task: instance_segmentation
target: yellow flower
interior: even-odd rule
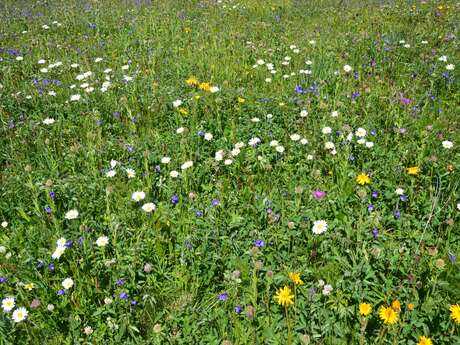
[[[24,285],[24,287],[25,289],[30,291],[35,288],[35,284],[33,283],[28,283]]]
[[[419,339],[419,343],[418,341],[417,345],[433,345],[432,340],[430,338],[423,336],[422,335]]]
[[[191,32],[191,28],[190,27],[186,27],[185,26],[184,31],[187,33]]]
[[[245,101],[245,99],[241,97],[238,97],[238,102],[240,103],[244,103]]]
[[[196,95],[194,96],[196,100],[198,100],[202,97],[200,95]]]
[[[451,313],[451,318],[456,322],[454,323],[460,324],[460,306],[457,304],[453,305],[451,305],[450,309],[449,309]]]
[[[367,316],[372,312],[372,308],[371,304],[367,303],[361,303],[359,306],[359,313],[364,316],[366,317]]]
[[[294,295],[293,296],[291,290],[288,286],[284,286],[284,287],[279,289],[274,297],[278,304],[285,306],[287,306],[294,303],[293,301]]]
[[[393,311],[400,312],[401,310],[401,306],[400,301],[396,299],[397,300],[395,300],[391,303],[391,307],[395,310]]]
[[[181,114],[187,115],[188,113],[188,111],[184,108],[182,107],[178,109]]]
[[[394,324],[398,321],[398,315],[392,307],[381,307],[379,314],[380,319],[384,321],[385,324],[393,325]]]
[[[210,83],[206,82],[203,82],[199,84],[199,87],[201,90],[209,92],[211,87]]]
[[[413,166],[413,167],[406,168],[407,173],[410,175],[417,175],[418,171],[418,167],[417,166]]]
[[[291,272],[289,274],[289,278],[297,285],[301,285],[305,283],[301,280],[300,275],[298,272]]]
[[[361,185],[369,184],[371,181],[368,175],[364,173],[360,173],[356,178],[357,183]]]
[[[411,303],[410,302],[407,306],[408,310],[411,311],[415,309],[415,304]]]
[[[191,77],[184,82],[189,86],[195,86],[199,85],[199,81],[195,78],[193,77]]]

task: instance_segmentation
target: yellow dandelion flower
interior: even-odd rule
[[[201,90],[209,92],[211,88],[211,87],[210,83],[206,82],[203,82],[199,84],[199,89],[201,89]]]
[[[191,32],[191,28],[189,27],[185,27],[184,30],[186,33],[190,33]]]
[[[195,78],[193,77],[191,77],[184,82],[189,86],[195,86],[199,85],[199,81]]]
[[[433,343],[431,339],[427,337],[423,336],[422,335],[419,339],[419,343],[418,341],[417,345],[433,345]]]
[[[449,309],[451,313],[451,318],[456,322],[454,323],[460,324],[460,306],[457,304],[453,305],[451,305],[451,307]]]
[[[408,310],[411,311],[415,309],[415,304],[411,303],[410,302],[407,306]]]
[[[189,114],[188,113],[187,109],[186,109],[182,107],[178,109],[181,114],[185,115]]]
[[[392,325],[398,322],[398,315],[392,307],[381,307],[379,314],[380,319],[386,324]]]
[[[356,182],[360,185],[370,184],[371,181],[368,175],[364,173],[360,173],[356,178]]]
[[[393,311],[400,312],[401,310],[401,305],[399,300],[397,299],[395,300],[391,303],[391,307],[395,310]]]
[[[240,103],[244,103],[245,101],[245,99],[241,97],[238,97],[238,102]]]
[[[279,289],[274,297],[278,304],[285,306],[287,306],[294,303],[293,301],[294,295],[293,296],[291,290],[288,286],[284,286],[284,287]]]
[[[24,285],[24,287],[25,289],[30,291],[35,288],[35,284],[33,283],[28,283]]]
[[[361,303],[359,306],[359,313],[364,316],[366,317],[367,316],[372,312],[372,308],[371,304],[367,303]]]
[[[301,280],[300,275],[298,272],[291,272],[289,274],[289,278],[297,285],[301,285],[305,283]]]
[[[417,175],[418,173],[419,168],[417,166],[413,166],[413,167],[406,168],[407,173],[410,175]]]

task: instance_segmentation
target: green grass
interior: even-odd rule
[[[0,344],[418,344],[421,336],[430,337],[434,344],[460,344],[460,330],[448,311],[451,305],[460,304],[458,256],[460,252],[459,138],[460,86],[459,4],[454,1],[401,2],[251,0],[107,1],[5,1],[0,10],[0,223],[0,278],[0,299],[15,297],[16,307],[25,307],[29,314],[23,322],[14,322],[12,312],[0,311]],[[402,304],[396,325],[385,325],[379,317],[379,310],[396,300]],[[295,292],[294,303],[285,309],[273,297],[285,285]],[[58,238],[74,241],[59,259],[52,259]],[[185,83],[191,77],[220,89],[213,93]],[[346,138],[360,128],[365,128],[367,146]],[[327,220],[328,230],[314,235],[312,227],[317,220]],[[359,316],[359,303],[368,302],[374,308],[368,317]],[[355,178],[362,173],[370,175],[371,183],[360,187]],[[147,197],[138,203],[130,199],[134,191],[143,191]],[[58,296],[65,278],[72,278],[74,285]],[[304,284],[295,286],[288,273],[298,272]],[[143,212],[142,205],[152,202],[157,206],[152,213]],[[105,235],[110,241],[105,247],[97,247],[96,240]],[[79,210],[78,218],[69,220],[64,216],[71,209]],[[231,152],[240,141],[246,145],[234,157]],[[318,189],[327,193],[321,201],[311,194]],[[107,74],[111,84],[104,93],[100,90]],[[322,283],[332,285],[332,293],[324,296]],[[408,175],[406,168],[418,166],[418,175]],[[255,148],[247,144],[251,138],[261,138]],[[192,168],[181,170],[182,163],[193,160]],[[89,70],[93,74],[79,81],[75,78]],[[334,143],[335,153],[325,147],[326,141]],[[127,178],[127,168],[135,170],[135,178]],[[277,74],[271,74],[265,64],[272,63]],[[217,151],[224,150],[223,160],[215,160]],[[452,149],[442,147],[445,140],[453,142]],[[290,139],[294,133],[309,143]],[[256,248],[255,240],[264,240],[264,247]],[[164,156],[172,158],[168,165],[160,162]],[[54,124],[43,124],[45,118],[55,119]],[[170,176],[172,169],[179,172],[177,179]],[[199,135],[212,134],[210,142]],[[403,188],[402,198],[394,191]]]

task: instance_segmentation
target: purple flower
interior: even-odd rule
[[[179,197],[177,195],[173,195],[171,198],[171,202],[173,205],[177,205],[179,201]]]
[[[63,296],[65,294],[65,290],[64,289],[60,289],[58,292],[59,297],[60,296]]]
[[[295,88],[295,92],[299,94],[306,94],[306,90],[300,86],[296,86]]]
[[[119,294],[119,298],[123,300],[126,300],[128,297],[128,293],[124,292],[122,292]]]
[[[457,258],[456,255],[455,255],[451,253],[448,254],[448,260],[449,258],[450,262],[454,263],[455,262]]]
[[[239,315],[240,315],[242,311],[242,307],[239,305],[238,304],[235,308],[235,313]]]
[[[82,245],[84,241],[84,237],[82,235],[79,239],[78,244],[81,246]]]
[[[205,134],[203,130],[200,130],[198,133],[198,134],[200,137],[204,137]]]
[[[411,99],[407,98],[403,96],[401,96],[399,100],[400,104],[404,105],[408,105],[412,102]]]
[[[265,244],[264,240],[258,239],[254,241],[254,245],[259,248],[264,247],[265,245]]]
[[[55,197],[55,192],[54,191],[50,191],[48,194],[51,199],[54,199]]]
[[[71,240],[67,240],[65,244],[65,247],[68,248],[72,247],[73,243],[73,241]]]
[[[204,214],[200,211],[196,211],[196,213],[195,213],[197,217],[202,217],[203,215]]]
[[[228,293],[226,292],[219,294],[218,299],[221,301],[226,301],[228,297]]]
[[[316,288],[314,287],[312,287],[308,289],[308,294],[310,297],[310,298],[314,296],[316,293]]]
[[[47,206],[46,207],[45,205],[44,210],[47,214],[51,214],[52,212],[52,211],[51,207]]]
[[[55,269],[55,265],[52,263],[51,262],[48,266],[48,270],[51,272],[53,272]]]
[[[37,269],[42,269],[40,268],[44,267],[44,262],[42,260],[38,260],[37,265],[36,264]]]
[[[400,219],[401,214],[399,210],[400,209],[396,209],[394,212],[394,217],[396,220]]]
[[[400,200],[403,202],[407,202],[408,198],[406,195],[400,195]]]
[[[273,212],[272,208],[268,208],[267,210],[267,214],[271,214]]]
[[[376,238],[378,237],[379,233],[378,229],[377,228],[373,228],[372,233],[373,237]]]
[[[123,286],[125,283],[125,279],[121,278],[119,279],[117,279],[116,284],[118,286]]]
[[[314,199],[319,200],[323,199],[326,196],[326,192],[319,190],[317,190],[313,192],[312,191],[312,195]]]
[[[379,195],[379,192],[377,191],[373,191],[371,195],[373,197],[371,198],[377,199]]]
[[[372,204],[368,204],[367,208],[369,212],[372,212],[374,209],[374,205]]]
[[[0,276],[0,284],[6,283],[7,279],[6,277]]]
[[[351,96],[353,100],[359,97],[360,96],[361,96],[360,92],[358,91],[354,92],[353,92]]]
[[[131,300],[131,305],[135,306],[136,305],[139,303],[135,300]]]
[[[215,207],[219,205],[220,203],[219,199],[213,199],[211,203],[213,207],[214,206]]]
[[[158,173],[159,173],[161,169],[159,165],[156,165],[155,168],[155,172]]]
[[[112,112],[112,116],[116,118],[119,118],[120,116],[120,112],[116,111],[114,112]]]
[[[134,151],[134,146],[130,144],[127,144],[126,147],[128,152],[131,153]]]

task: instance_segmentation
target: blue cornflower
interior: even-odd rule
[[[171,198],[171,202],[173,205],[177,205],[179,201],[179,197],[177,195],[173,195]]]
[[[240,315],[242,311],[242,307],[240,305],[236,305],[238,306],[235,306],[235,313],[239,315],[239,313]]]
[[[219,205],[220,203],[219,199],[213,199],[211,203],[214,207]]]
[[[119,298],[125,300],[128,298],[128,293],[124,292],[122,292],[119,294]]]
[[[218,299],[221,301],[226,301],[228,297],[228,293],[226,292],[219,294]]]
[[[379,230],[377,228],[373,228],[372,233],[373,237],[376,238],[377,238],[379,234]]]
[[[65,294],[65,290],[64,289],[60,289],[59,291],[58,289],[58,294],[59,296],[63,296]]]
[[[117,279],[116,284],[118,286],[123,286],[125,283],[125,279],[121,278],[119,279]]]

